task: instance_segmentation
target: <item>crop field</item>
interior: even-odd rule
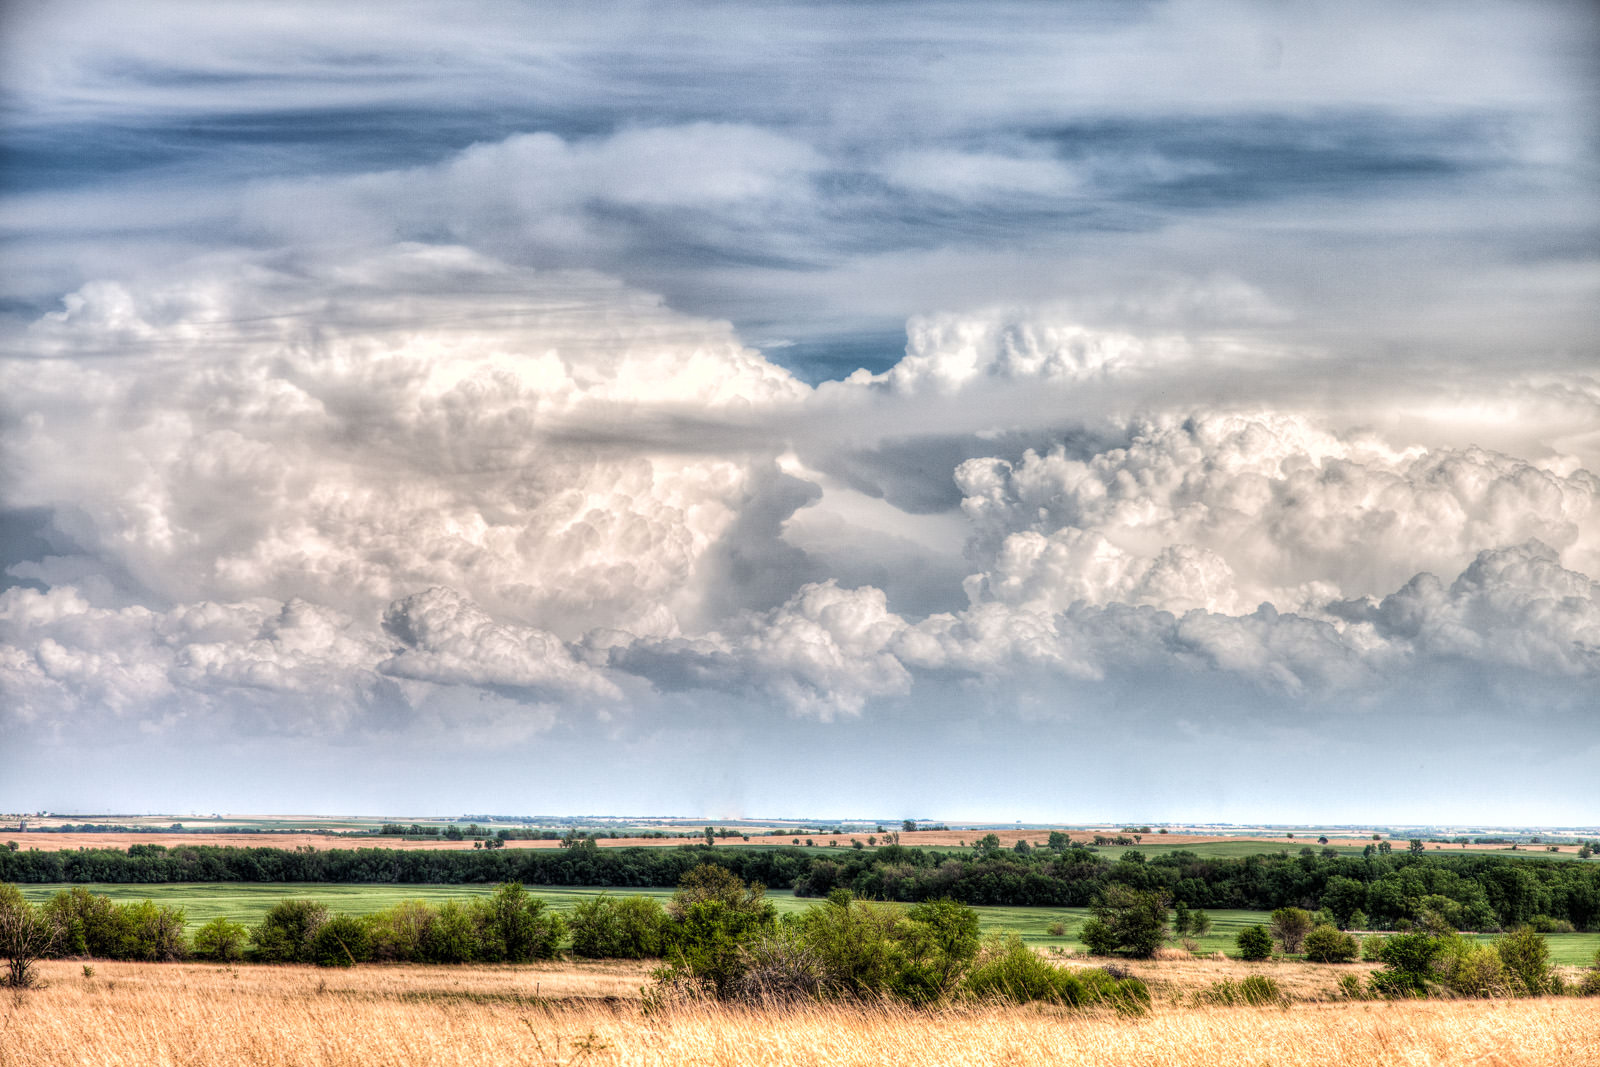
[[[259,922],[273,904],[285,898],[308,898],[323,902],[335,913],[361,915],[378,911],[404,900],[420,899],[436,905],[444,901],[492,894],[493,885],[396,885],[308,883],[231,883],[86,884],[82,887],[120,903],[146,900],[183,907],[190,932],[219,915],[249,926]],[[1090,913],[1084,908],[976,906],[983,933],[1016,934],[1035,948],[1083,951],[1075,936]],[[1237,934],[1249,925],[1268,923],[1269,913],[1243,910],[1206,911],[1213,924],[1211,931],[1197,941],[1200,954],[1233,953]],[[1554,964],[1574,966],[1591,963],[1600,949],[1600,933],[1546,934]],[[556,887],[528,887],[557,910],[567,910],[581,900],[605,893],[617,896],[637,893],[666,901],[673,891],[663,888],[619,889]],[[775,890],[766,894],[782,914],[815,905],[816,898],[797,898],[791,890]],[[37,905],[68,886],[59,884],[19,885],[25,898]],[[1065,928],[1062,935],[1051,934],[1051,927],[1059,922]],[[1491,935],[1470,935],[1488,941]]]
[[[0,1067],[157,1063],[183,1067],[342,1067],[355,1064],[424,1065],[642,1065],[696,1063],[721,1067],[813,1067],[894,1063],[917,1067],[954,1064],[1164,1067],[1201,1062],[1291,1066],[1492,1064],[1498,1067],[1576,1067],[1600,1061],[1594,1003],[1570,998],[1512,1001],[1338,1002],[1306,986],[1288,1008],[1195,1008],[1185,994],[1239,968],[1230,963],[1146,964],[1152,977],[1165,966],[1171,975],[1154,983],[1155,1009],[1144,1019],[1060,1009],[976,1005],[933,1011],[844,1005],[762,1010],[693,1005],[648,1013],[635,1001],[647,968],[631,964],[440,967],[396,966],[330,971],[298,966],[230,967],[217,965],[102,963],[87,975],[78,963],[54,962],[41,968],[45,987],[7,998],[0,1008]]]

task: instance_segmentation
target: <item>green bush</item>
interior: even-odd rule
[[[348,967],[372,959],[368,924],[360,918],[347,915],[336,915],[321,925],[312,938],[311,961],[320,966]]]
[[[1520,995],[1539,996],[1553,992],[1548,944],[1545,938],[1530,928],[1526,927],[1495,939],[1494,948],[1503,964],[1508,980]]]
[[[1075,972],[1052,965],[1032,950],[1015,934],[1003,940],[995,940],[986,945],[964,982],[965,989],[973,996],[1005,1000],[1016,1003],[1042,1002],[1074,1007],[1105,1005],[1123,1014],[1142,1015],[1150,1008],[1150,994],[1143,982],[1135,978],[1120,978],[1102,969],[1086,969]]]
[[[1385,935],[1371,934],[1361,938],[1361,958],[1368,962],[1382,962],[1382,954],[1386,939]]]
[[[664,935],[668,917],[665,908],[654,899],[636,895],[617,899],[604,893],[575,905],[568,921],[572,953],[577,957],[638,959],[661,957],[664,950]]]
[[[1588,997],[1593,996],[1600,996],[1600,970],[1590,970],[1585,972],[1582,978],[1574,990],[1576,995]]]
[[[1221,1006],[1288,1006],[1288,998],[1274,979],[1261,975],[1251,975],[1240,981],[1236,982],[1231,979],[1222,979],[1196,994],[1194,998],[1197,1003]]]
[[[1304,938],[1304,954],[1308,961],[1322,963],[1345,963],[1354,960],[1358,953],[1358,946],[1354,937],[1339,930],[1331,924],[1316,926]]]
[[[1246,960],[1255,961],[1265,960],[1272,955],[1273,940],[1271,935],[1263,925],[1256,924],[1241,931],[1236,938],[1236,944],[1240,957]]]
[[[243,959],[249,935],[247,927],[222,917],[216,917],[204,924],[194,935],[191,948],[194,958],[216,962],[237,962]]]
[[[1457,936],[1443,939],[1435,966],[1439,980],[1453,995],[1479,998],[1512,995],[1514,991],[1501,958],[1494,948]]]
[[[528,894],[519,881],[500,884],[491,898],[474,900],[470,911],[472,949],[478,959],[491,962],[522,962],[556,958],[568,934],[566,921],[551,910],[545,901]],[[661,954],[658,942],[652,956]],[[661,906],[653,905],[658,914]]]
[[[1366,991],[1360,978],[1355,974],[1346,973],[1340,976],[1339,983],[1340,994],[1348,999],[1357,1000],[1365,999]]]
[[[183,959],[188,954],[185,936],[185,917],[183,909],[167,905],[159,906],[148,900],[139,902],[116,906],[114,911],[115,947],[109,955],[117,959],[150,962],[165,962]]]
[[[1426,996],[1434,975],[1434,961],[1441,949],[1439,940],[1424,933],[1403,933],[1387,938],[1380,949],[1380,957],[1388,969],[1371,974],[1370,980],[1374,992],[1387,997]]]
[[[81,886],[57,892],[42,908],[43,916],[59,931],[56,951],[66,956],[112,958],[117,950],[118,935],[115,906],[109,897],[93,894]]]
[[[892,982],[892,993],[914,1003],[925,1003],[943,999],[952,992],[978,953],[980,944],[978,915],[971,907],[946,899],[918,903],[905,912],[905,921],[896,931],[901,956],[899,969]]]
[[[317,931],[330,918],[327,906],[312,900],[284,899],[274,905],[250,934],[254,958],[264,962],[309,962],[312,954],[312,943]]]

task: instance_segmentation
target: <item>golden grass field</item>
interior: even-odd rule
[[[75,962],[51,962],[40,969],[47,986],[0,1000],[0,1067],[159,1065],[219,1067],[345,1067],[349,1065],[696,1065],[782,1067],[850,1065],[1161,1065],[1224,1064],[1229,1067],[1391,1064],[1499,1067],[1587,1067],[1600,1062],[1600,1001],[1573,999],[1388,1003],[1300,1002],[1286,1009],[1182,1007],[1182,990],[1222,975],[1201,961],[1186,969],[1169,967],[1152,1016],[1136,1020],[1039,1008],[966,1007],[935,1012],[853,1007],[753,1010],[692,1006],[646,1015],[635,997],[648,968],[620,963],[481,967],[366,967],[346,972],[290,967],[96,963],[91,977]],[[1143,965],[1152,978],[1167,965]]]

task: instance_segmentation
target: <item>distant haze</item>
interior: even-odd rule
[[[0,34],[0,810],[806,813],[830,819],[870,811],[972,819],[1570,824],[1600,819],[1600,17],[1586,4],[208,4],[10,4]]]

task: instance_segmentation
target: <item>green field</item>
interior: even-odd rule
[[[219,915],[247,925],[256,925],[274,903],[285,898],[311,898],[325,903],[336,913],[360,915],[382,910],[404,900],[422,899],[436,905],[446,900],[485,896],[495,891],[490,885],[361,885],[314,883],[176,883],[168,884],[87,884],[82,887],[120,903],[147,900],[183,907],[190,931]],[[1016,934],[1032,946],[1082,950],[1075,936],[1090,913],[1084,908],[977,906],[981,929],[986,933]],[[1199,943],[1200,952],[1235,952],[1234,939],[1245,926],[1268,923],[1268,913],[1242,910],[1207,911],[1214,927]],[[1553,962],[1566,965],[1591,965],[1600,949],[1600,933],[1547,935]],[[666,901],[673,891],[664,888],[622,889],[529,887],[558,910],[567,910],[580,901],[604,893],[619,895],[635,893]],[[767,893],[781,914],[800,911],[819,902],[813,898],[797,898],[792,891],[777,890]],[[40,904],[68,885],[19,885],[25,899]],[[1049,928],[1057,921],[1065,926],[1064,936],[1051,935]],[[1492,935],[1468,935],[1487,942]]]

